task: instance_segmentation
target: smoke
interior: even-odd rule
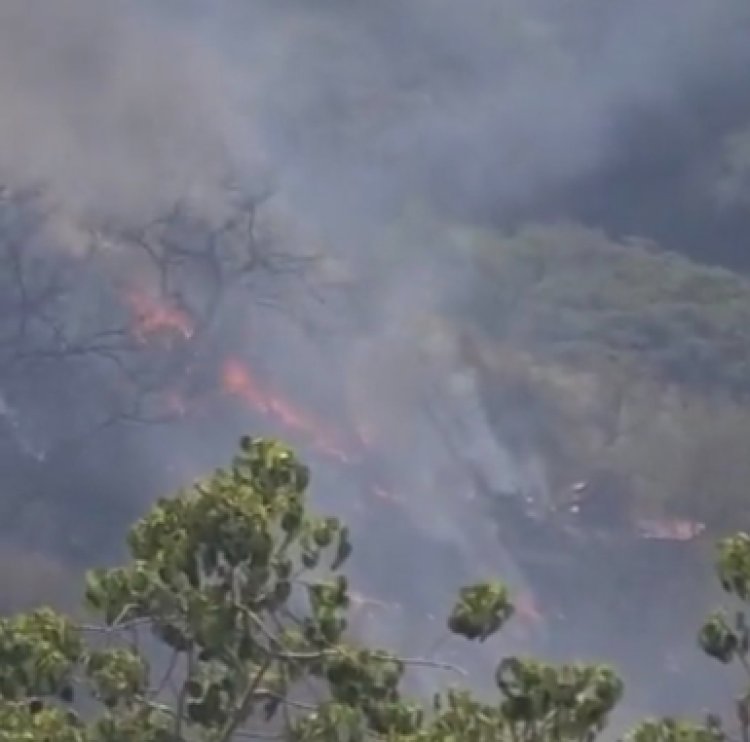
[[[699,90],[745,67],[748,55],[742,29],[747,27],[747,9],[740,2],[712,5],[704,0],[654,5],[644,2],[602,7],[592,3],[509,2],[479,1],[460,6],[432,0],[420,2],[282,4],[276,12],[284,21],[262,32],[273,55],[269,60],[249,56],[248,68],[267,70],[264,121],[274,162],[300,197],[320,217],[342,221],[341,212],[352,208],[360,213],[399,208],[401,200],[428,192],[439,196],[449,208],[472,211],[480,207],[501,215],[511,209],[531,206],[543,193],[592,174],[618,156],[636,122],[675,114],[676,135],[695,124],[679,118]],[[250,45],[240,24],[241,44]]]
[[[117,0],[5,0],[0,6],[0,179],[12,188],[40,185],[55,208],[54,239],[66,245],[82,240],[81,221],[143,223],[181,200],[212,213],[220,206],[227,183],[273,182],[276,221],[301,244],[320,245],[360,273],[355,293],[366,322],[338,322],[335,338],[303,337],[282,323],[266,321],[258,337],[265,366],[320,408],[337,393],[382,435],[383,467],[404,496],[409,517],[395,527],[385,515],[374,537],[369,519],[346,506],[362,536],[376,542],[384,574],[368,574],[372,584],[410,572],[409,585],[391,586],[402,595],[424,580],[424,611],[442,611],[440,603],[460,582],[498,572],[523,584],[487,526],[486,518],[460,495],[469,485],[448,462],[445,445],[425,416],[424,391],[431,374],[437,387],[460,368],[450,350],[426,364],[420,355],[426,320],[472,290],[472,278],[442,248],[440,226],[402,233],[389,228],[415,205],[464,217],[478,215],[502,224],[520,211],[534,216],[554,193],[581,194],[631,151],[634,137],[648,145],[652,121],[666,122],[677,141],[688,136],[710,88],[727,84],[726,100],[738,93],[731,83],[750,62],[750,10],[744,0],[639,0],[604,3],[591,0],[410,0],[227,0],[182,2]],[[452,403],[451,420],[462,419],[465,435],[500,488],[527,483],[531,475],[493,444],[470,380],[453,378],[463,391]],[[239,427],[222,419],[210,446],[164,434],[132,448],[132,468],[160,469],[171,445],[192,461],[220,462]],[[438,541],[451,555],[439,570],[430,556],[409,557],[423,543]],[[340,319],[341,304],[328,298],[314,309],[316,320]],[[78,469],[75,476],[89,476],[97,487],[103,474]],[[237,313],[224,334],[236,333]]]
[[[1,9],[0,93],[4,112],[0,126],[0,170],[7,178],[53,185],[56,195],[86,209],[153,209],[187,194],[208,192],[230,172],[254,178],[266,167],[293,197],[295,213],[327,227],[349,221],[344,211],[356,210],[355,224],[370,213],[432,190],[462,208],[491,204],[496,211],[533,203],[545,191],[590,174],[617,156],[630,125],[639,119],[683,112],[697,89],[737,74],[750,55],[744,43],[749,11],[741,0],[614,4],[477,0],[460,7],[442,0],[363,2],[293,2],[143,3],[64,0],[51,6],[41,0],[9,0]],[[695,124],[675,120],[681,129]]]
[[[10,1],[0,7],[0,97],[4,103],[0,128],[0,171],[6,184],[40,184],[51,190],[53,199],[84,215],[152,215],[195,193],[207,196],[227,174],[229,158],[236,168],[247,167],[255,152],[251,127],[246,127],[242,150],[227,139],[232,129],[240,126],[237,109],[229,89],[232,72],[202,39],[189,36],[176,20],[170,25],[132,3],[65,0],[51,5],[42,0]]]

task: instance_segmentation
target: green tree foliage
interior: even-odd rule
[[[740,604],[731,617],[726,608],[715,612],[707,618],[698,635],[699,645],[708,656],[726,665],[734,663],[742,668],[747,686],[735,701],[736,717],[729,731],[718,717],[710,715],[703,724],[672,720],[648,721],[638,726],[629,736],[628,742],[716,742],[737,739],[745,740],[750,739],[750,631],[746,610],[742,607],[750,604],[750,534],[740,533],[719,542],[716,569],[720,583],[725,593]]]
[[[600,231],[579,226],[562,224],[547,226],[528,226],[511,236],[473,231],[457,232],[456,242],[469,244],[468,255],[476,262],[481,278],[466,310],[493,335],[519,347],[525,347],[548,359],[585,364],[600,357],[617,358],[667,380],[706,390],[728,390],[741,395],[748,393],[750,296],[750,283],[731,271],[701,266],[681,256],[658,250],[649,243],[634,241],[616,242]]]
[[[400,683],[409,664],[430,665],[428,660],[410,660],[348,642],[346,638],[348,595],[347,579],[339,570],[351,551],[346,528],[337,519],[316,517],[306,507],[307,470],[286,447],[271,441],[245,439],[232,465],[173,497],[159,501],[129,534],[130,561],[123,567],[89,573],[85,600],[101,619],[101,626],[79,626],[47,608],[1,621],[0,633],[0,740],[132,741],[229,740],[260,733],[307,741],[358,740],[371,736],[394,740],[493,740],[498,738],[539,739],[553,730],[574,737],[601,728],[622,691],[614,672],[602,667],[556,667],[517,658],[504,660],[496,675],[502,701],[489,706],[458,689],[437,697],[431,711],[403,696]],[[447,622],[452,632],[480,642],[501,628],[514,612],[504,585],[491,583],[463,588]]]
[[[430,706],[405,697],[401,682],[409,666],[447,667],[425,659],[408,659],[350,642],[347,636],[348,584],[340,569],[351,550],[346,528],[337,519],[316,517],[306,506],[308,471],[287,448],[275,441],[245,438],[232,465],[168,499],[160,500],[129,534],[130,561],[124,566],[89,573],[85,600],[102,621],[97,625],[79,625],[47,608],[0,620],[0,742],[187,742],[271,738],[303,742],[356,742],[370,738],[398,742],[527,742],[593,740],[605,726],[624,689],[618,675],[607,665],[552,665],[531,658],[508,657],[499,662],[494,680],[500,695],[493,701],[482,700],[463,688],[451,688],[436,695]],[[509,594],[500,582],[463,587],[446,623],[449,630],[470,641],[485,641],[514,615]],[[725,738],[715,719],[704,725],[664,720],[646,722],[631,733],[631,742],[699,742]],[[743,618],[731,626],[719,615],[711,618],[700,635],[705,651],[724,662],[736,659],[747,665],[748,637]],[[746,601],[750,598],[750,536],[739,536],[721,544],[720,577],[727,591]],[[748,717],[744,700],[737,705],[742,719]]]

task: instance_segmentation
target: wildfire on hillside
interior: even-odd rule
[[[370,447],[361,435],[353,435],[349,438],[291,402],[257,378],[247,364],[235,357],[231,357],[224,361],[221,372],[221,387],[225,393],[239,399],[255,411],[274,420],[291,434],[300,436],[317,451],[342,463],[353,466],[359,464],[370,452]],[[399,502],[398,498],[379,482],[369,484],[370,492],[380,499],[395,503]]]
[[[292,439],[359,473],[368,493],[381,502],[398,507],[405,507],[406,503],[384,484],[385,471],[378,464],[380,438],[367,420],[357,419],[335,425],[304,408],[264,379],[240,355],[232,354],[220,361],[215,378],[215,390],[239,402],[250,411],[266,418]],[[152,345],[162,351],[174,347],[174,343],[195,341],[194,325],[190,317],[182,310],[156,298],[144,291],[131,291],[125,297],[132,316],[131,334],[139,343]],[[666,521],[652,520],[638,522],[636,529],[636,537],[650,539],[691,540],[701,533],[702,526],[685,521]],[[515,597],[516,615],[523,630],[538,631],[545,626],[545,612],[532,590],[525,590]],[[165,391],[166,404],[170,410],[181,417],[195,411],[197,401],[172,388]],[[580,484],[576,489],[578,496],[587,488]],[[208,402],[212,394],[202,401]]]
[[[216,379],[218,390],[223,394],[242,403],[248,410],[261,415],[279,426],[292,440],[296,439],[321,454],[360,472],[370,494],[385,504],[401,507],[405,504],[383,481],[383,472],[372,465],[378,459],[376,438],[366,421],[358,420],[338,428],[298,405],[259,376],[248,363],[236,355],[228,355],[220,364]],[[188,342],[195,339],[192,319],[183,311],[143,291],[129,291],[124,298],[131,312],[131,334],[138,342],[163,351],[173,347],[174,341]],[[176,388],[164,389],[164,399],[167,410],[182,418],[195,411],[201,400],[186,395]],[[518,598],[517,616],[526,627],[537,627],[543,620],[532,593],[525,593]],[[367,605],[377,605],[378,601],[367,599]]]
[[[341,463],[356,465],[371,454],[371,441],[358,429],[348,435],[294,403],[266,382],[261,380],[246,362],[233,355],[224,359],[219,370],[217,382],[221,392],[240,401],[249,409],[275,422],[293,438],[297,438],[318,452]],[[187,313],[141,289],[127,291],[123,298],[131,313],[131,334],[139,343],[163,348],[165,344],[170,345],[176,338],[186,342],[194,339],[194,323]],[[195,400],[190,401],[176,389],[167,389],[164,395],[167,410],[181,417],[187,415]],[[371,493],[381,499],[397,502],[398,498],[379,482],[370,486]]]
[[[289,431],[303,436],[320,452],[347,463],[351,458],[340,435],[325,424],[292,404],[279,394],[257,380],[248,366],[236,358],[228,358],[223,365],[221,373],[221,384],[224,392],[241,400],[257,412],[273,418]]]

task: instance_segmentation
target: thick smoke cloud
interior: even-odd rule
[[[160,3],[11,0],[0,9],[0,94],[4,103],[0,132],[0,169],[12,177],[52,183],[65,198],[99,208],[149,207],[224,176],[229,168],[255,177],[262,158],[315,220],[346,222],[339,212],[353,208],[362,215],[430,188],[464,207],[492,204],[497,210],[533,202],[546,190],[589,174],[618,156],[631,126],[645,118],[689,111],[690,98],[706,86],[734,77],[750,57],[745,41],[749,10],[740,0],[601,4],[589,2],[520,2],[516,0],[474,0],[467,5],[433,0],[410,2],[276,2]],[[683,119],[681,129],[696,125]]]
[[[410,563],[415,578],[433,584],[425,601],[437,601],[459,582],[495,569],[511,573],[514,565],[485,531],[485,517],[448,492],[425,503],[441,475],[444,491],[465,486],[445,469],[445,451],[422,415],[423,368],[412,352],[426,316],[471,289],[470,281],[431,244],[407,245],[394,237],[392,256],[371,253],[386,225],[416,202],[502,224],[516,214],[546,214],[551,200],[586,212],[590,197],[617,193],[622,175],[637,189],[650,178],[649,165],[621,166],[632,152],[651,152],[658,166],[664,128],[672,160],[701,161],[702,121],[711,120],[710,138],[750,121],[738,105],[727,122],[700,103],[712,100],[722,112],[739,93],[738,81],[750,62],[750,9],[745,0],[635,0],[628,2],[529,0],[269,0],[163,1],[69,0],[3,0],[0,7],[0,179],[10,187],[41,185],[62,216],[54,223],[58,239],[75,243],[78,219],[142,222],[183,198],[202,208],[215,209],[226,182],[270,180],[287,228],[304,241],[324,245],[369,271],[361,295],[370,321],[367,337],[354,327],[315,351],[320,342],[267,341],[265,362],[280,378],[317,374],[344,384],[341,359],[364,357],[357,390],[347,392],[392,436],[384,464],[393,478],[414,493],[407,506],[425,535],[445,544],[458,568],[430,575],[431,559]],[[397,533],[385,520],[375,553],[406,561],[412,531]],[[483,460],[503,487],[515,481],[514,461],[496,465],[503,453],[490,446]],[[459,412],[482,445],[488,445],[482,414],[469,403]],[[150,465],[159,446],[170,446],[169,434],[148,446]],[[227,451],[201,448],[201,457],[220,461]],[[297,386],[320,404],[320,399],[300,377]],[[625,219],[616,228],[636,232],[642,227]],[[608,217],[614,206],[593,210]],[[403,565],[389,563],[386,574]]]
[[[342,204],[367,213],[376,208],[397,208],[402,199],[426,191],[441,195],[447,204],[462,210],[489,209],[500,215],[514,207],[531,206],[547,191],[592,174],[621,155],[635,126],[646,120],[673,117],[677,135],[694,125],[692,105],[703,89],[735,75],[747,62],[747,8],[738,2],[717,5],[699,0],[684,3],[632,3],[607,6],[593,3],[474,2],[459,6],[447,2],[282,4],[276,9],[274,26],[255,22],[269,55],[247,54],[247,68],[267,71],[261,107],[273,159],[317,215],[340,211]],[[242,23],[237,23],[237,46],[254,46]]]
[[[226,174],[229,157],[236,167],[245,166],[257,150],[252,141],[252,127],[246,127],[243,147],[229,147],[229,132],[240,123],[228,86],[232,73],[202,39],[190,36],[177,22],[170,24],[132,3],[63,0],[57,3],[10,1],[0,7],[0,97],[4,103],[0,124],[0,173],[8,185],[39,184],[52,189],[52,198],[86,214],[157,212],[177,199],[212,188]]]

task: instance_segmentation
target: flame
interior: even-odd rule
[[[229,358],[224,363],[221,376],[223,390],[228,394],[243,400],[246,404],[262,414],[274,417],[288,429],[302,435],[312,441],[319,450],[344,462],[348,462],[350,457],[345,448],[338,440],[339,436],[325,425],[261,384],[253,375],[247,366],[236,358]]]
[[[374,428],[360,420],[354,422],[351,438],[352,445],[342,445],[340,436],[328,426],[297,407],[257,379],[247,365],[237,357],[229,357],[223,363],[220,376],[223,392],[240,400],[254,410],[266,416],[274,418],[288,430],[300,434],[310,441],[316,449],[345,463],[360,462],[360,458],[376,445],[377,436]],[[191,317],[184,311],[167,303],[140,289],[134,289],[126,293],[125,300],[131,312],[133,321],[131,332],[137,341],[145,343],[156,337],[166,338],[178,336],[187,341],[194,337],[195,327]],[[514,601],[517,614],[525,627],[536,627],[545,623],[533,592],[524,592]],[[180,391],[173,389],[166,392],[164,402],[167,409],[178,416],[186,416],[192,407]],[[383,502],[402,507],[404,502],[385,486],[371,480],[369,491]],[[399,604],[390,604],[358,594],[351,594],[352,603],[356,607],[400,608]],[[682,537],[684,529],[676,529]]]
[[[125,298],[133,316],[133,324],[132,331],[135,338],[140,342],[147,342],[151,337],[167,333],[179,335],[186,340],[192,339],[194,332],[194,326],[190,317],[183,311],[167,304],[147,293],[138,289],[134,289],[127,293]]]
[[[230,357],[223,364],[221,375],[221,386],[225,393],[240,399],[248,406],[264,415],[274,418],[287,429],[302,435],[313,444],[317,450],[344,463],[353,464],[359,461],[363,452],[371,447],[360,429],[353,436],[353,445],[344,445],[339,435],[323,423],[295,406],[256,379],[246,364],[234,357]],[[379,483],[372,483],[369,488],[371,493],[384,502],[399,505],[403,504],[397,496]]]

